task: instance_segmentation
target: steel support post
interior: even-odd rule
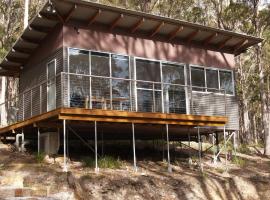
[[[40,153],[40,130],[38,126],[38,156]]]
[[[225,166],[227,172],[227,156],[228,158],[227,145],[226,134],[226,130],[225,125],[223,129],[224,137],[224,143],[225,157]]]
[[[169,139],[169,129],[168,124],[166,124],[166,128],[167,140],[167,154],[168,168],[168,172],[171,173],[172,171],[171,165],[170,162],[170,154]]]
[[[63,146],[64,150],[63,148],[64,153],[63,151],[64,155],[64,164],[63,171],[66,172],[68,171],[67,166],[66,150],[66,120],[63,120]]]
[[[237,143],[236,140],[236,132],[233,132],[233,141],[234,155],[236,156]]]
[[[216,145],[215,140],[215,135],[216,134],[212,133],[212,139],[213,153],[213,162],[215,165],[216,161],[216,149],[215,146],[216,148],[215,143]]]
[[[133,155],[134,167],[134,171],[137,172],[138,168],[137,170],[136,157],[136,153],[135,138],[135,130],[134,123],[132,123],[132,134],[133,148]]]
[[[201,157],[201,142],[200,131],[200,127],[197,127],[197,132],[198,136],[197,134],[198,140],[198,149],[199,163],[200,170],[204,169],[202,168]]]
[[[95,120],[94,124],[95,128],[95,172],[98,172],[99,171],[98,164],[98,159],[97,144],[97,123]]]
[[[190,133],[188,129],[188,143],[189,149],[191,146],[191,142]],[[192,164],[191,153],[190,155],[190,150],[188,150],[189,157],[188,162],[190,166]]]

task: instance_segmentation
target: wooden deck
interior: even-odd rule
[[[0,134],[9,132],[19,130],[25,127],[33,126],[39,126],[39,123],[49,127],[57,124],[61,126],[62,125],[58,123],[63,120],[78,121],[92,121],[103,122],[126,123],[151,124],[168,124],[186,126],[224,126],[228,121],[227,117],[217,116],[206,116],[196,115],[176,114],[153,113],[131,112],[126,111],[106,110],[93,109],[73,108],[59,108],[54,110],[31,118],[2,128],[0,128]]]

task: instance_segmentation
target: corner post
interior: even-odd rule
[[[63,149],[64,153],[63,151],[64,155],[64,164],[63,171],[66,172],[68,171],[67,166],[66,150],[66,120],[63,120]]]
[[[166,128],[167,142],[167,152],[168,166],[168,172],[171,173],[172,171],[171,165],[170,162],[170,154],[169,139],[169,129],[168,124],[166,124]]]
[[[137,172],[138,170],[136,162],[136,153],[135,138],[135,130],[134,123],[132,123],[132,134],[133,148],[133,155],[134,167],[134,171]]]

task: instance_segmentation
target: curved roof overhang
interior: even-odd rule
[[[80,0],[52,0],[45,3],[43,7],[40,11],[33,19],[12,47],[0,64],[0,75],[5,76],[19,76],[20,71],[27,62],[30,56],[44,39],[58,23],[66,24],[73,23],[77,23],[86,27],[91,27],[92,25],[105,27],[110,31],[123,30],[130,34],[142,35],[151,39],[162,38],[162,41],[174,43],[180,43],[184,45],[196,46],[200,48],[237,55],[243,52],[248,48],[263,41],[263,39],[244,34],[234,32],[205,26],[197,24],[156,15],[115,7],[105,5],[97,3]]]

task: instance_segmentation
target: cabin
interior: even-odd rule
[[[19,94],[12,100],[1,104],[1,120],[0,137],[6,137],[11,135],[23,138],[32,137],[38,142],[38,151],[49,143],[53,143],[57,150],[61,146],[66,160],[67,136],[68,132],[72,132],[85,142],[89,140],[94,141],[95,149],[95,157],[97,158],[98,139],[111,140],[133,140],[134,165],[136,169],[136,140],[146,140],[159,139],[167,141],[169,162],[169,147],[170,141],[200,141],[200,136],[204,135],[237,132],[239,127],[237,95],[235,87],[235,56],[245,52],[248,48],[261,42],[261,38],[251,36],[151,14],[80,0],[52,0],[45,3],[43,7],[19,37],[0,64],[0,76],[10,76],[19,78]],[[41,140],[47,134],[49,139]]]

